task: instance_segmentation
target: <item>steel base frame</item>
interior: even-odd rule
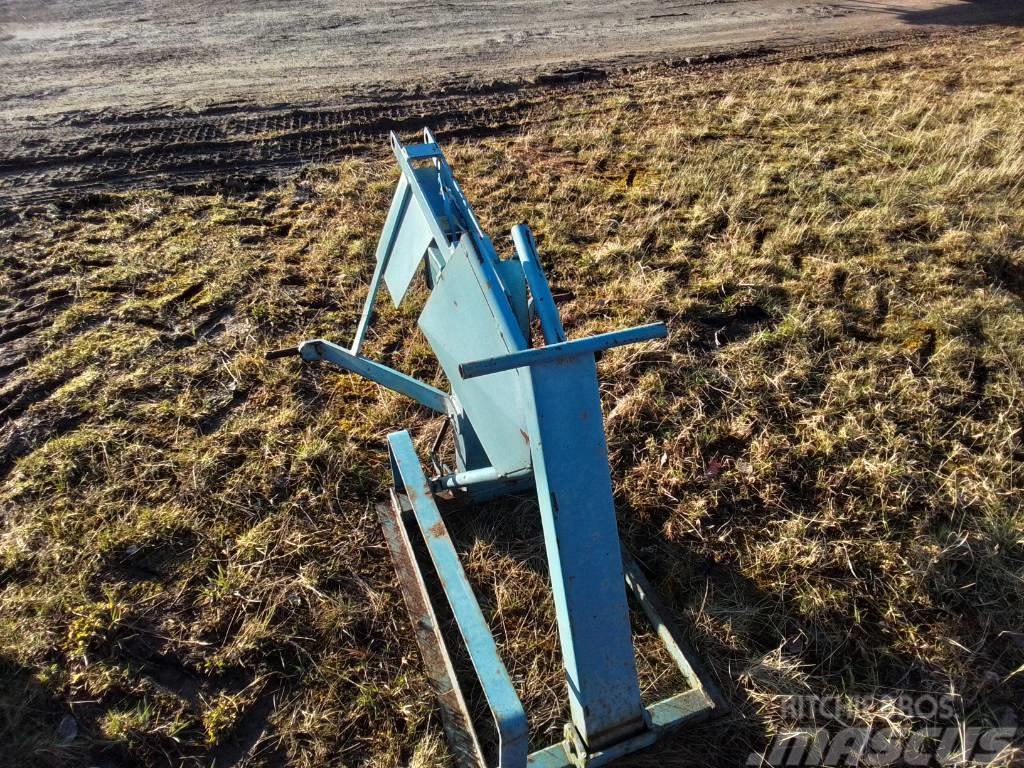
[[[484,694],[498,734],[498,768],[598,768],[628,754],[647,748],[669,732],[720,714],[723,704],[717,691],[704,674],[699,672],[684,640],[632,556],[622,552],[626,586],[643,611],[689,686],[685,691],[644,708],[645,730],[596,751],[588,751],[571,722],[565,725],[566,740],[541,750],[528,754],[529,736],[525,712],[500,657],[488,626],[470,586],[407,433],[391,435],[391,458],[396,482],[389,502],[376,507],[388,547],[393,560],[427,673],[439,701],[442,719],[457,764],[462,768],[489,768],[453,659],[455,654],[472,662],[474,676]],[[453,618],[459,630],[456,634],[440,617]],[[429,588],[430,582],[437,582],[441,590]],[[447,605],[436,603],[442,593]]]

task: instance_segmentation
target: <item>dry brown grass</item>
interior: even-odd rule
[[[512,223],[530,221],[554,286],[576,296],[562,310],[571,337],[662,318],[672,330],[668,343],[610,352],[600,364],[621,529],[726,689],[735,713],[634,761],[636,765],[738,764],[773,735],[801,728],[781,708],[787,695],[854,696],[908,690],[954,694],[962,724],[1006,723],[1024,716],[1024,491],[1022,487],[1024,371],[1024,34],[987,32],[889,52],[695,75],[655,71],[616,78],[608,88],[534,112],[522,134],[447,145],[455,171],[501,251]],[[404,426],[428,440],[428,417],[402,398],[328,369],[262,360],[263,351],[314,336],[348,339],[355,324],[396,172],[384,154],[342,163],[249,198],[147,192],[33,217],[4,231],[0,290],[6,340],[0,347],[5,481],[0,488],[0,764],[435,765],[448,759],[372,508],[389,481],[382,436]],[[530,530],[489,525],[486,516],[461,531],[467,561],[525,696],[535,704],[539,740],[553,737],[560,692],[542,566],[527,556]],[[409,314],[384,307],[366,352],[426,378],[439,376]],[[862,724],[914,725],[882,702],[857,713]]]

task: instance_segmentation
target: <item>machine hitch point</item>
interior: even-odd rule
[[[430,130],[424,130],[422,144],[403,145],[393,132],[390,140],[401,174],[376,252],[376,266],[353,342],[348,349],[321,339],[268,353],[269,359],[295,354],[307,361],[325,360],[407,396],[445,417],[455,443],[454,469],[436,459],[440,434],[430,457],[436,474],[428,479],[407,430],[387,436],[394,481],[390,502],[377,507],[428,673],[437,694],[452,749],[459,766],[488,766],[452,660],[452,642],[471,663],[497,728],[497,768],[594,768],[652,744],[665,732],[710,715],[722,706],[713,688],[697,673],[681,638],[635,562],[621,548],[617,530],[594,356],[613,347],[666,337],[666,325],[659,323],[568,341],[527,225],[513,227],[514,257],[502,261],[476,219]],[[534,488],[540,510],[571,714],[564,741],[530,754],[526,715],[446,529],[435,493],[452,490],[479,500],[525,491]],[[430,294],[417,321],[449,380],[450,393],[359,355],[382,282],[398,307],[421,266]],[[687,690],[647,707],[641,701],[627,603],[627,591],[633,595],[687,681]],[[448,605],[435,606],[426,582],[435,578],[441,585]],[[454,619],[459,637],[443,631],[437,610]],[[542,345],[531,345],[531,320],[538,320]]]

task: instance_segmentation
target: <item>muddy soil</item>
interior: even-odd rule
[[[563,90],[606,85],[607,76],[641,65],[698,67],[725,61],[830,54],[971,25],[1024,23],[1024,4],[939,0],[803,2],[794,0],[594,0],[560,3],[525,0],[476,3],[391,1],[379,3],[258,1],[241,4],[218,0],[187,4],[158,0],[68,0],[44,4],[29,0],[6,0],[0,10],[0,214],[97,190],[117,190],[141,185],[248,184],[265,175],[310,162],[329,161],[380,143],[389,129],[406,130],[429,124],[446,137],[509,130],[527,118],[529,104]]]

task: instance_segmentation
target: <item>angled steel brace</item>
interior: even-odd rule
[[[340,346],[324,340],[317,339],[305,342],[299,346],[299,353],[305,361],[326,360],[349,372],[355,373],[390,389],[405,395],[437,413],[446,414],[450,411],[449,400],[447,393],[384,365],[354,354]]]

